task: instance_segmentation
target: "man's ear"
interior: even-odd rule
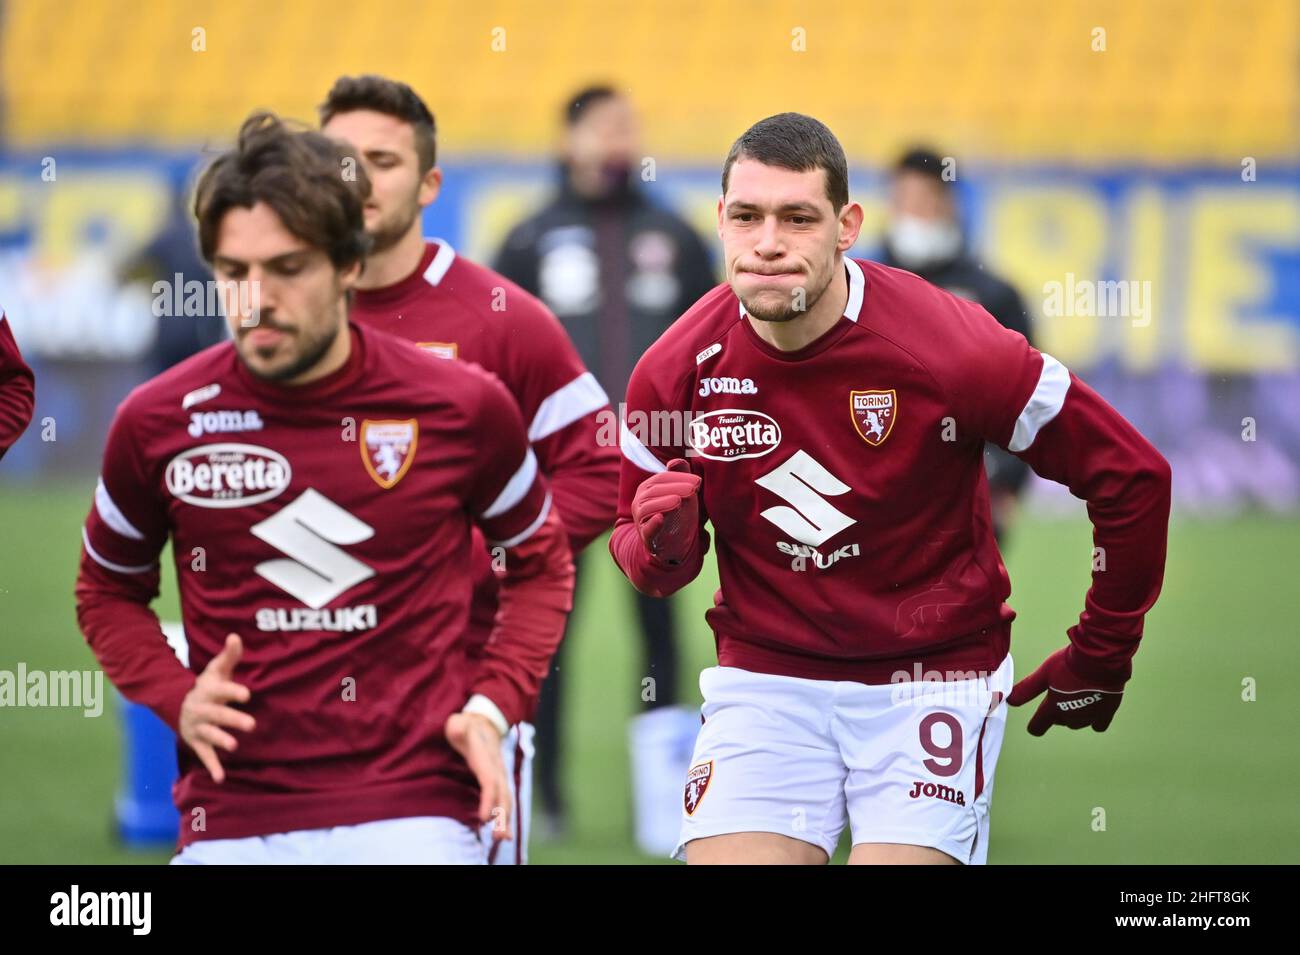
[[[717,229],[719,237],[722,238],[723,222],[724,199],[721,194],[718,199],[717,208]]]
[[[839,238],[837,244],[837,251],[844,252],[849,249],[856,243],[864,221],[864,212],[860,204],[853,202],[845,204],[839,216]]]
[[[338,272],[338,280],[344,292],[349,292],[354,288],[362,273],[364,264],[362,259],[358,259]]]
[[[435,165],[428,170],[422,177],[418,194],[418,202],[422,209],[435,201],[440,192],[443,175],[440,167]]]

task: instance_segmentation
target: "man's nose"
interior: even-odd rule
[[[773,216],[767,216],[763,221],[755,241],[754,253],[764,258],[770,258],[783,253],[783,246],[777,218]]]
[[[276,301],[275,282],[269,281],[266,271],[256,266],[251,269],[241,285],[240,296],[241,314],[247,326],[256,326],[262,321],[270,319],[273,315]]]

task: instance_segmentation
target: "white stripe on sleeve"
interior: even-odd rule
[[[522,464],[489,507],[480,516],[485,519],[490,519],[505,513],[522,500],[532,486],[536,477],[538,468],[537,461],[533,450],[529,448]]]
[[[1061,409],[1070,385],[1069,372],[1060,362],[1046,353],[1042,353],[1043,365],[1038,383],[1024,408],[1017,419],[1008,448],[1012,452],[1023,452],[1031,446],[1040,430],[1055,418]]]
[[[653,473],[663,472],[667,470],[666,466],[631,432],[625,422],[621,422],[620,445],[623,455],[635,465],[645,471]]]
[[[517,534],[507,539],[498,541],[490,541],[495,545],[507,548],[513,547],[525,541],[533,535],[546,519],[551,507],[551,495],[548,491],[537,516],[526,528]]]
[[[126,574],[136,574],[150,571],[157,565],[153,564],[138,566],[121,565],[109,561],[97,553],[91,544],[86,530],[83,526],[82,531],[83,541],[88,554],[94,561],[107,569]]]
[[[122,513],[111,497],[104,484],[101,476],[98,481],[94,496],[96,510],[100,517],[108,527],[120,535],[135,540],[144,540],[144,534],[134,527]]]
[[[608,397],[592,372],[586,372],[555,391],[540,403],[529,428],[528,437],[530,442],[537,442],[559,431],[578,420],[608,404]]]

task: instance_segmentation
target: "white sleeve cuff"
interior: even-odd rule
[[[508,733],[510,727],[504,715],[496,704],[485,695],[475,693],[469,700],[462,710],[463,713],[472,713],[484,716],[495,726],[502,738]]]

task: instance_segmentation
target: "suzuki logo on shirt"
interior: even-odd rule
[[[250,528],[254,535],[287,555],[289,559],[265,560],[254,568],[258,574],[314,610],[318,610],[357,584],[375,575],[372,568],[347,554],[339,545],[357,544],[374,536],[374,529],[314,489],[309,489],[271,517]]]
[[[774,506],[761,511],[761,515],[797,541],[815,548],[857,522],[833,506],[824,496],[839,496],[853,490],[833,475],[819,462],[805,451],[799,450],[782,464],[754,482],[785,500],[791,506]]]
[[[699,397],[707,397],[713,394],[757,394],[758,390],[752,378],[741,379],[733,377],[709,377],[700,379],[700,387],[698,393]]]

